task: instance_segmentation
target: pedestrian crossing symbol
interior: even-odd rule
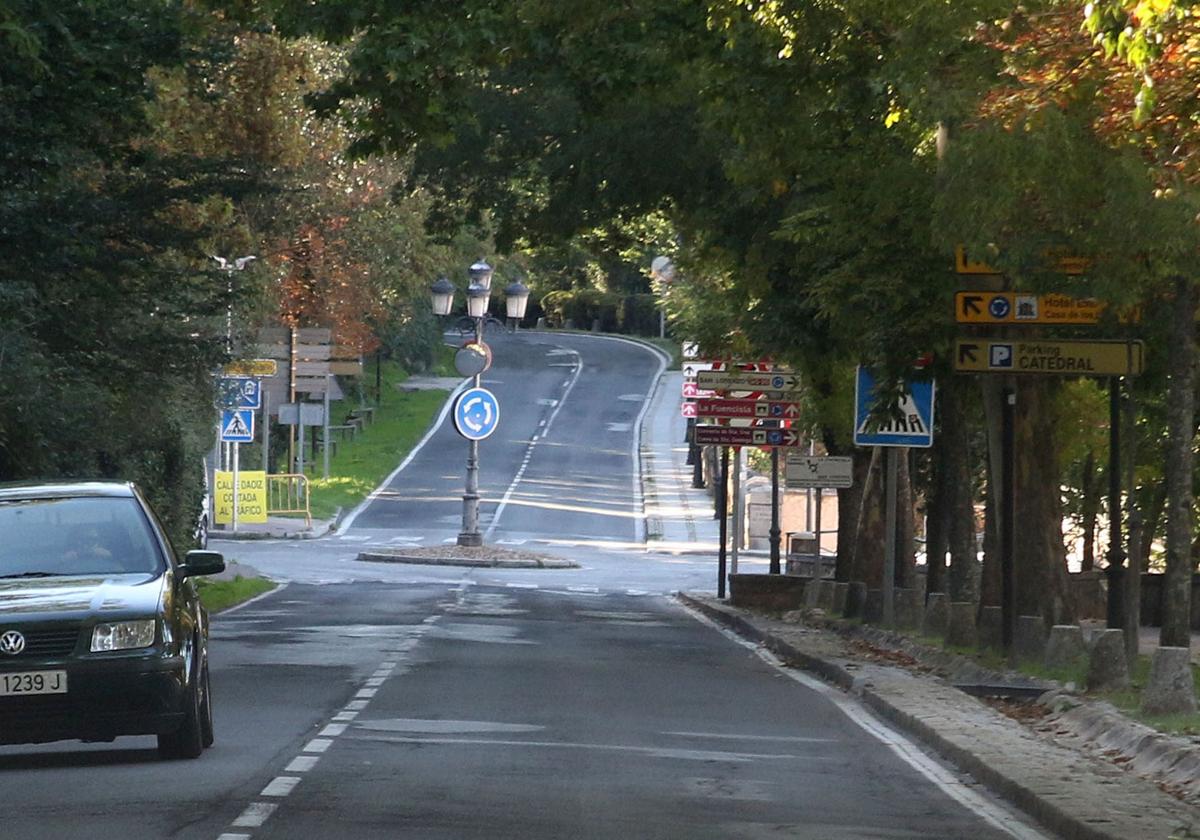
[[[854,443],[861,446],[931,447],[933,439],[934,405],[934,386],[932,381],[916,381],[905,383],[903,392],[894,410],[884,417],[875,413],[876,390],[874,377],[865,369],[860,367],[858,371],[856,394],[856,415]]]
[[[244,410],[222,410],[221,433],[221,440],[225,442],[248,443],[254,440],[254,410],[248,409]]]

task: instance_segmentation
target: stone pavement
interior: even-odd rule
[[[831,631],[752,614],[707,596],[680,595],[682,601],[751,640],[757,641],[789,663],[810,671],[860,697],[868,707],[955,764],[998,795],[1016,805],[1048,829],[1070,840],[1162,840],[1200,836],[1200,810],[1164,792],[1158,785],[1125,771],[1121,766],[1064,745],[1003,714],[922,669],[912,669],[888,663],[887,655],[871,656],[871,647],[858,646]]]
[[[692,487],[693,468],[686,463],[689,445],[685,442],[687,423],[680,413],[682,377],[681,371],[666,371],[659,380],[643,422],[641,445],[641,465],[648,548],[655,551],[679,553],[696,552],[716,554],[718,550],[719,524],[713,516],[713,503],[706,490]]]

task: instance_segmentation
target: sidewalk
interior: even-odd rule
[[[313,519],[310,527],[303,517],[287,517],[269,516],[267,523],[239,523],[236,533],[227,527],[223,529],[211,528],[209,532],[209,540],[301,539],[312,539],[326,535],[333,530],[336,519],[322,520]]]
[[[683,602],[752,641],[756,641],[790,663],[811,672],[858,697],[877,714],[930,747],[998,795],[1016,805],[1048,829],[1070,840],[1163,840],[1200,836],[1200,810],[1164,792],[1157,784],[1125,771],[1119,763],[1094,757],[1079,749],[1058,743],[1060,722],[1054,722],[1053,733],[1042,733],[1003,714],[930,673],[929,668],[889,650],[855,641],[818,626],[786,622],[732,607],[710,596],[680,595]],[[910,668],[886,663],[907,661]]]
[[[687,423],[680,412],[683,375],[680,371],[667,371],[660,378],[643,422],[641,445],[642,482],[645,505],[647,547],[652,550],[673,553],[699,552],[716,554],[719,548],[719,524],[713,516],[713,503],[706,490],[692,487],[693,468],[686,463],[689,446],[685,441]]]

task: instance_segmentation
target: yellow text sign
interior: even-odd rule
[[[986,339],[959,339],[956,343],[954,362],[956,372],[1074,376],[1124,376],[1142,374],[1144,367],[1144,344],[1140,341],[1066,341],[1044,340],[1029,341]]]
[[[955,248],[955,270],[958,275],[998,275],[1003,273],[981,260],[973,258],[961,244]],[[1059,253],[1049,252],[1044,255],[1048,265],[1055,272],[1070,275],[1080,275],[1085,273],[1090,264],[1090,260],[1086,258]]]
[[[238,523],[266,523],[268,506],[267,495],[267,474],[263,471],[239,471],[238,476]],[[225,471],[216,471],[214,478],[214,519],[217,524],[231,524],[233,520],[234,473]]]
[[[1077,298],[1061,294],[1040,295],[1016,292],[959,291],[955,297],[955,317],[957,323],[975,324],[1092,325],[1099,323],[1106,308],[1106,303],[1088,298]]]

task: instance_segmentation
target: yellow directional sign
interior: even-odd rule
[[[970,324],[1093,325],[1098,324],[1107,304],[1094,299],[1076,298],[1061,294],[1040,295],[1016,292],[959,291],[955,297],[955,322]]]
[[[249,376],[268,377],[275,376],[277,371],[277,362],[273,359],[249,359],[232,361],[223,366],[223,374],[231,376]]]
[[[1142,374],[1144,368],[1144,344],[1140,341],[1068,341],[1046,340],[1027,341],[988,339],[958,339],[955,351],[955,371],[960,372],[1073,376],[1121,376]]]
[[[972,275],[998,275],[1002,272],[980,260],[974,258],[960,245],[955,248],[955,270],[957,274]],[[1087,258],[1051,253],[1045,255],[1052,269],[1059,273],[1071,275],[1085,274],[1090,262]]]

